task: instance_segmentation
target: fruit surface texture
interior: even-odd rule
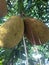
[[[18,44],[21,40],[23,36],[24,32],[24,24],[22,18],[19,16],[11,16],[11,18],[0,26],[0,46],[3,47],[7,48],[11,48]]]
[[[25,18],[24,20],[25,32],[26,37],[33,43],[36,42],[34,43],[37,44],[42,44],[47,42],[48,40],[49,42],[49,30],[48,26],[46,26],[43,22],[33,18]],[[33,42],[33,41],[34,41],[35,42]]]

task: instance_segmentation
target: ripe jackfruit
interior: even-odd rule
[[[18,44],[21,40],[23,36],[24,32],[24,24],[22,18],[19,16],[12,16],[7,22],[3,23],[0,27],[0,47],[11,48]]]
[[[41,44],[45,43],[49,41],[49,28],[42,22],[38,20],[30,18],[25,18],[24,20],[25,32],[26,37],[33,43],[37,44]]]
[[[0,0],[0,17],[2,17],[6,15],[7,13],[7,7],[6,0]]]

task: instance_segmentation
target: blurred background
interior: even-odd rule
[[[18,46],[17,46],[14,48],[10,49],[0,48],[0,65],[49,65],[49,42],[46,43],[42,45],[37,46],[39,45],[32,45],[26,38],[25,36],[23,41],[23,39],[22,39]],[[23,16],[28,17],[37,18],[35,19],[43,20],[43,21],[49,28],[49,0],[6,0],[7,4],[8,11],[7,15],[1,18],[0,19],[0,24],[1,24],[11,17],[13,15],[21,15],[23,18]],[[25,41],[25,45],[24,43]]]

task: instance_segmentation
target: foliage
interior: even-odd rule
[[[10,16],[15,15],[21,15],[23,18],[23,16],[26,17],[24,16],[28,17],[26,16],[36,18],[42,20],[43,20],[44,24],[45,22],[47,26],[49,23],[49,15],[48,17],[49,13],[48,14],[49,10],[49,6],[48,8],[49,4],[48,2],[49,2],[48,0],[7,0],[8,14],[6,16],[1,19],[0,20],[0,24],[4,22],[3,21],[5,22]],[[23,41],[22,39],[18,46],[14,47],[16,48],[10,49],[0,48],[0,65],[2,65],[2,63],[3,61],[3,65],[11,65],[9,64],[14,65],[25,65],[26,61],[26,57],[24,47]],[[49,60],[49,42],[46,43],[42,45],[37,46],[39,45],[32,45],[26,38],[25,36],[25,40],[27,49],[28,59],[29,65],[44,65],[42,64],[46,65],[45,62],[46,59],[48,59],[47,63]],[[38,56],[39,54],[39,58]],[[36,59],[35,57],[36,55]]]

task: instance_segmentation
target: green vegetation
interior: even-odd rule
[[[25,38],[24,40],[22,39],[18,46],[15,46],[15,48],[9,49],[4,48],[0,48],[0,65],[27,65],[25,64],[27,61],[28,65],[46,65],[46,61],[47,63],[49,60],[49,42],[46,43],[42,45],[37,46],[39,45],[32,45],[26,38],[27,37],[23,37]],[[28,17],[26,16],[38,19],[43,20],[43,22],[47,25],[48,25],[49,28],[49,1],[47,0],[6,0],[7,2],[8,12],[6,16],[2,18],[0,18],[0,24],[1,24],[11,17],[11,16],[15,15],[19,15],[23,17]],[[26,45],[24,43],[25,41]],[[27,51],[24,50],[26,49]],[[27,55],[26,53],[27,52]]]

